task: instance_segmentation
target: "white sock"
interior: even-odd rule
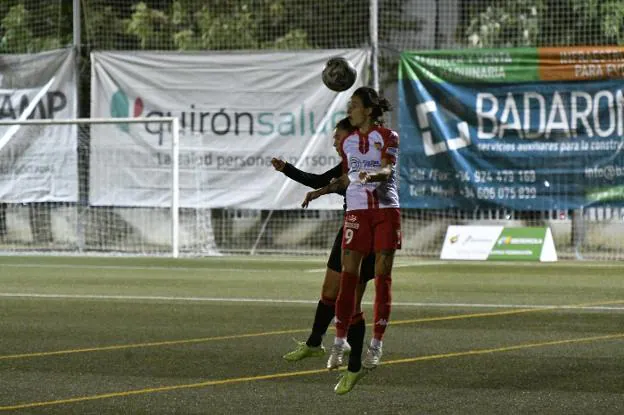
[[[346,338],[342,337],[335,337],[334,344],[335,345],[345,345],[346,343]]]
[[[382,347],[382,341],[375,338],[372,338],[370,343],[371,347],[375,348],[379,348]]]

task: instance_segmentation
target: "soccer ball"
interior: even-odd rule
[[[331,90],[337,92],[341,92],[351,88],[355,82],[357,77],[357,72],[353,65],[347,60],[341,57],[335,57],[328,60],[322,72],[322,82]]]

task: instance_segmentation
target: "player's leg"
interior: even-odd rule
[[[362,368],[362,353],[366,329],[364,315],[361,308],[362,299],[365,291],[367,282],[374,279],[374,255],[369,255],[363,259],[360,269],[360,281],[356,289],[356,298],[355,313],[350,324],[347,337],[348,341],[352,348],[349,358],[347,370],[343,375],[334,389],[337,394],[345,394],[352,390],[356,384],[368,371]]]
[[[378,365],[382,355],[383,338],[390,318],[392,299],[391,286],[392,282],[391,273],[392,265],[394,258],[394,251],[390,250],[376,252],[376,266],[375,289],[374,312],[373,319],[374,323],[373,328],[373,336],[362,364],[366,369],[373,369]]]
[[[398,209],[379,209],[379,219],[374,226],[375,250],[375,281],[374,320],[373,337],[362,365],[366,368],[370,369],[377,367],[382,355],[383,338],[390,319],[392,300],[392,270],[396,249],[400,249],[401,242],[400,225],[400,213]]]
[[[342,365],[344,352],[347,342],[347,333],[350,323],[355,311],[356,299],[356,289],[359,281],[360,265],[365,252],[370,252],[372,245],[370,223],[365,210],[348,212],[345,218],[343,239],[342,272],[339,291],[336,303],[336,335],[330,356],[327,365],[328,369],[334,369]]]
[[[356,291],[359,279],[359,265],[363,255],[359,252],[343,248],[343,271],[341,275],[339,292],[336,301],[335,315],[336,333],[330,356],[327,363],[327,368],[331,370],[342,366],[344,354],[348,347],[347,335],[350,323],[355,311],[356,297]]]
[[[349,327],[347,339],[352,349],[349,357],[348,368],[349,371],[356,372],[361,369],[361,360],[366,328],[366,324],[364,314],[361,307],[362,301],[368,281],[373,280],[375,273],[374,269],[375,265],[374,254],[364,258],[361,264],[360,271],[360,281],[356,289],[356,299],[355,312]]]
[[[317,305],[311,333],[306,342],[299,342],[294,350],[284,355],[283,358],[289,361],[297,361],[309,357],[316,357],[325,355],[325,350],[322,344],[322,340],[335,314],[335,303],[339,288],[341,273],[341,261],[343,229],[341,228],[337,234],[327,263],[327,267],[319,301]]]

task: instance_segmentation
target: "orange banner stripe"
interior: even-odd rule
[[[540,79],[546,81],[594,80],[609,79],[624,79],[624,47],[612,46],[596,46],[594,47],[550,47],[538,48],[539,70]]]

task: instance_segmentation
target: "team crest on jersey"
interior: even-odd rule
[[[398,149],[395,147],[388,147],[386,151],[387,154],[389,155],[396,156],[397,154]]]
[[[357,216],[352,214],[346,216],[345,221],[350,222],[357,222]]]
[[[376,142],[375,141],[374,146],[378,151],[381,151],[383,147],[382,143],[380,142]]]

